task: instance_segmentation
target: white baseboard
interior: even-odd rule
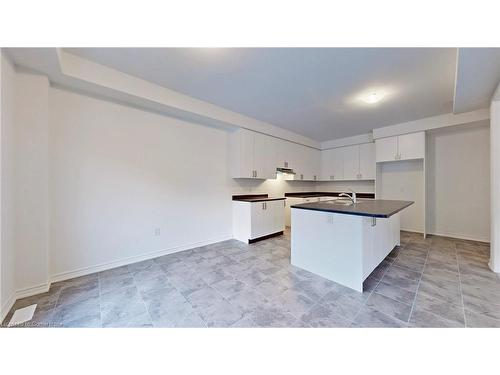
[[[16,300],[19,299],[29,297],[34,295],[48,292],[50,287],[50,282],[48,283],[44,283],[37,286],[27,288],[19,290],[16,293]]]
[[[48,291],[52,282],[61,281],[94,273],[150,259],[194,248],[232,239],[232,234],[220,237],[198,242],[177,246],[159,251],[151,252],[135,256],[124,258],[116,261],[108,262],[97,265],[82,268],[53,275],[48,283],[41,284],[19,290],[10,298],[4,304],[0,310],[0,324],[18,299],[29,297],[38,294],[44,293]]]
[[[232,234],[207,240],[178,246],[158,251],[151,252],[118,260],[87,267],[83,267],[75,270],[58,273],[51,276],[51,282],[56,282],[65,280],[107,270],[125,265],[132,264],[138,262],[155,258],[165,255],[171,254],[182,251],[223,241],[228,240],[233,238]]]
[[[425,234],[443,237],[453,238],[471,241],[487,243],[490,243],[489,239],[482,238],[478,237],[473,237],[465,236],[460,234],[452,233],[438,233],[428,232]],[[416,233],[423,234],[423,231],[414,229],[401,228],[401,231]]]
[[[11,309],[14,304],[16,300],[16,296],[14,295],[13,295],[3,304],[0,310],[0,324],[1,324]]]
[[[487,243],[490,243],[489,239],[484,238],[480,237],[472,237],[454,233],[434,233],[428,232],[427,234],[444,237],[454,238],[459,239],[471,241]]]
[[[5,302],[1,309],[0,316],[0,323],[3,321],[17,300],[39,294],[44,293],[48,291],[50,287],[50,283],[45,283],[36,286],[22,289],[17,291],[9,300]]]

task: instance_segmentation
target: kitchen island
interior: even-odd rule
[[[363,288],[363,282],[400,241],[400,223],[399,212],[411,205],[411,201],[361,199],[353,203],[349,200],[337,200],[299,204],[291,206],[291,264],[343,285],[361,292]]]

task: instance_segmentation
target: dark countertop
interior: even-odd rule
[[[329,203],[327,201],[323,202],[301,203],[303,204],[292,205],[290,208],[329,212],[352,215],[372,217],[383,218],[387,218],[393,215],[414,203],[415,202],[409,201],[387,200],[363,199],[352,205],[341,205]]]
[[[300,192],[298,193],[284,193],[285,197],[294,198],[302,198],[321,197],[328,196],[337,197],[343,192]],[[376,198],[374,193],[367,193],[359,192],[361,193],[356,193],[357,197],[360,198],[368,198],[372,199]],[[345,192],[350,194],[350,191],[345,191]]]
[[[252,202],[258,202],[271,201],[280,200],[284,200],[287,198],[281,197],[268,197],[268,194],[254,194],[252,195],[233,195],[232,198],[233,201]]]

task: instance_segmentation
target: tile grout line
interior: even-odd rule
[[[461,295],[462,306],[464,321],[464,327],[467,328],[467,324],[465,311],[465,307],[463,295],[462,286],[462,281],[460,269],[460,265],[458,257],[458,250],[454,241],[453,244],[453,245],[455,249],[455,255],[457,263],[457,266],[459,279],[460,297]]]
[[[410,313],[408,318],[408,322],[409,324],[412,317],[418,294],[422,277],[426,267],[428,258],[431,250],[430,248],[432,244],[432,238],[431,240],[431,245],[430,245],[428,250],[427,253],[419,280],[418,281],[417,288],[415,292],[415,296],[413,300],[413,302],[411,306]]]
[[[99,302],[99,308],[100,312],[99,316],[100,322],[100,327],[103,328],[103,322],[101,298],[102,293],[101,284],[101,277],[98,272],[97,276],[98,284],[99,298],[98,296]]]
[[[146,302],[145,302],[141,292],[134,275],[130,270],[128,270],[130,274],[132,277],[134,285],[137,289],[139,296],[140,299],[144,306],[153,327],[154,327],[154,323],[147,305],[146,306]]]
[[[154,328],[155,325],[148,307],[143,297],[135,277],[134,273],[129,270],[130,273],[132,277],[134,284],[134,285],[137,289],[141,300],[144,305],[149,317],[151,322]],[[178,289],[175,285],[171,283],[172,287],[184,298],[191,308],[195,311],[191,304],[184,294],[180,291]],[[163,273],[169,282],[170,282],[169,277],[163,268],[153,260],[157,258],[155,258],[152,260],[154,264],[159,265],[162,270]],[[204,319],[196,312],[196,313],[200,318],[202,320],[206,328],[206,323]],[[143,270],[141,271],[137,271],[140,272],[145,271]]]
[[[405,248],[406,246],[401,247],[399,244],[400,248],[400,252],[394,259],[391,263],[390,267],[387,268],[381,277],[377,282],[375,286],[369,294],[368,296],[363,302],[360,307],[358,311],[352,319],[351,324],[348,326],[352,326],[352,325],[357,317],[361,311],[366,305],[366,303],[375,291],[376,289],[379,285],[383,278],[391,267],[395,264],[394,263],[399,256],[401,252],[401,250]],[[379,312],[384,314],[385,315],[390,316],[380,311]],[[394,249],[390,251],[392,252]]]

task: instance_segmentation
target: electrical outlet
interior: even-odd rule
[[[160,236],[160,228],[155,228],[154,234],[156,235],[154,236]]]

